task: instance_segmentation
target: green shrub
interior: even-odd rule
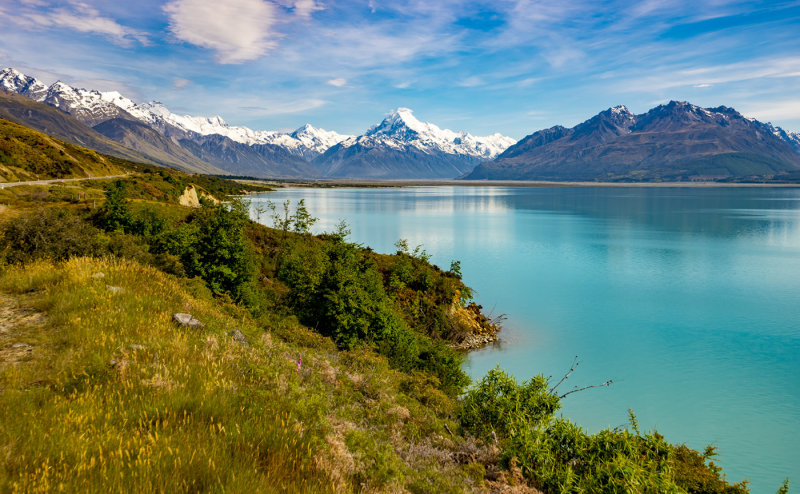
[[[106,202],[95,212],[94,221],[97,226],[107,231],[125,230],[131,227],[133,220],[130,210],[130,205],[128,200],[125,196],[125,191],[126,187],[123,181],[117,180],[106,189]]]
[[[27,262],[36,259],[46,258],[61,261],[73,256],[96,255],[103,251],[102,243],[98,237],[99,231],[67,209],[45,208],[22,216],[7,224],[0,234],[0,248],[8,262]]]
[[[561,406],[558,396],[549,392],[547,381],[541,374],[519,385],[514,378],[498,367],[490,371],[474,388],[470,389],[464,398],[461,418],[464,428],[478,437],[486,438],[494,432],[502,438],[513,437],[519,433],[548,421]]]
[[[461,367],[462,357],[442,343],[435,343],[427,335],[414,330],[397,312],[395,301],[385,291],[384,280],[371,253],[355,244],[344,242],[344,235],[332,235],[322,242],[304,238],[287,238],[282,244],[277,276],[290,289],[286,301],[302,323],[329,337],[342,349],[350,349],[361,342],[375,344],[379,352],[386,356],[393,367],[407,372],[421,370],[436,376],[442,389],[453,395],[458,394],[469,381]]]

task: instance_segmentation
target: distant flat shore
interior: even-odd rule
[[[669,187],[697,188],[706,187],[721,187],[725,188],[738,187],[769,187],[796,188],[800,187],[800,183],[738,183],[716,182],[593,182],[567,181],[562,182],[548,181],[480,180],[431,180],[409,179],[386,180],[352,179],[286,180],[256,179],[239,179],[238,182],[267,185],[281,187],[316,187],[323,188],[346,187],[409,187],[432,186],[471,186],[484,187],[488,186],[519,187],[656,187],[660,188]]]

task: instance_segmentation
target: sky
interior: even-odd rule
[[[418,119],[478,136],[498,132],[516,139],[554,125],[572,126],[611,106],[623,104],[636,114],[673,99],[708,107],[724,105],[795,132],[800,131],[800,1],[628,0],[506,0],[484,1],[432,0],[59,0],[0,0],[0,67],[12,66],[49,84],[59,79],[73,86],[118,91],[137,102],[160,101],[175,113],[223,117],[230,124],[262,130],[291,130],[306,123],[342,133],[360,134],[396,107],[410,107]]]

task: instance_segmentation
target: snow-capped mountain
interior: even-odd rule
[[[271,144],[282,147],[293,154],[309,160],[321,154],[333,145],[351,137],[311,126],[307,124],[291,133],[275,131],[254,130],[246,127],[229,125],[220,116],[208,117],[175,114],[160,102],[138,104],[116,91],[103,92],[89,89],[75,88],[59,81],[49,87],[34,77],[28,76],[12,68],[0,70],[0,88],[23,95],[58,108],[90,126],[94,126],[114,118],[137,119],[167,136],[183,138],[219,134],[236,142],[249,145]]]
[[[231,126],[219,116],[210,117],[179,115],[169,111],[161,102],[153,102],[136,105],[128,105],[128,100],[116,100],[121,107],[140,120],[167,135],[173,135],[177,129],[183,133],[205,136],[217,134],[227,137],[236,142],[249,145],[273,144],[284,148],[291,153],[306,159],[311,159],[321,154],[330,147],[350,137],[334,132],[316,128],[308,124],[291,133],[272,131],[255,130],[242,126]]]
[[[46,96],[48,89],[47,85],[35,78],[24,74],[12,68],[7,68],[0,71],[0,88],[9,92],[21,94],[37,101],[42,101]]]
[[[455,132],[448,129],[442,129],[433,124],[419,121],[408,108],[399,108],[390,113],[382,122],[369,128],[364,135],[347,139],[332,147],[323,155],[315,160],[326,177],[347,178],[427,178],[431,179],[454,178],[471,170],[476,164],[493,158],[515,142],[513,139],[497,134],[485,137],[476,137],[464,132]]]
[[[94,126],[114,118],[134,119],[125,110],[116,104],[116,97],[122,98],[117,92],[109,93],[103,93],[99,91],[80,88],[74,88],[62,82],[58,81],[49,87],[43,102],[59,109],[71,115],[90,126]]]
[[[672,101],[636,116],[622,106],[607,109],[573,128],[558,126],[535,132],[508,149],[493,161],[480,164],[465,178],[477,180],[490,179],[576,181],[702,181],[795,180],[800,174],[800,155],[792,143],[796,137],[776,127],[743,116],[729,107],[704,108],[685,102]]]
[[[410,145],[424,152],[442,152],[450,154],[470,156],[482,159],[492,159],[517,141],[499,134],[482,137],[477,137],[465,132],[455,132],[448,129],[442,129],[434,124],[420,121],[415,117],[411,109],[401,107],[393,111],[379,124],[373,126],[362,136],[342,142],[343,147],[357,144],[366,145],[372,144],[378,146],[383,145],[394,148]]]

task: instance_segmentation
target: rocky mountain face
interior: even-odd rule
[[[399,108],[388,115],[381,123],[370,128],[364,135],[347,139],[332,147],[314,161],[324,176],[335,178],[350,178],[355,177],[388,179],[392,178],[411,179],[416,178],[439,179],[454,178],[471,170],[477,164],[495,157],[513,143],[513,139],[497,134],[485,137],[475,137],[467,133],[441,129],[434,124],[421,122],[414,117],[411,109]]]
[[[265,170],[269,170],[268,178],[318,178],[319,174],[307,161],[282,147],[270,144],[244,144],[218,134],[211,134],[192,138],[188,138],[179,140],[180,145],[194,155],[209,163],[224,169],[230,174],[238,176],[246,176],[265,177]],[[274,163],[280,163],[280,167],[275,166]]]
[[[155,162],[192,171],[208,172],[215,169],[231,174],[283,178],[453,178],[470,170],[478,163],[494,158],[513,143],[513,139],[497,134],[485,137],[475,137],[463,132],[455,132],[418,121],[409,109],[400,108],[361,136],[350,136],[305,125],[292,132],[264,131],[229,125],[220,117],[201,117],[175,114],[159,102],[138,104],[117,92],[103,92],[72,87],[59,81],[49,87],[34,78],[9,68],[0,71],[0,88],[55,107],[121,144],[145,154]],[[137,124],[143,124],[160,135],[156,136]]]
[[[47,96],[48,88],[45,84],[34,78],[21,73],[14,69],[8,68],[0,71],[0,88],[8,92],[20,94],[36,101],[41,101]]]
[[[623,106],[611,108],[570,129],[558,126],[536,132],[522,139],[491,162],[481,164],[463,178],[476,180],[491,179],[574,181],[689,181],[772,180],[791,179],[800,172],[800,136],[786,132],[769,124],[746,118],[728,107],[702,108],[689,103],[673,101],[636,116]]]
[[[133,161],[151,164],[158,164],[162,162],[152,160],[143,154],[103,135],[92,128],[63,112],[46,104],[37,102],[22,95],[0,91],[0,117],[16,123],[33,129],[69,143],[93,149],[102,153]]]

